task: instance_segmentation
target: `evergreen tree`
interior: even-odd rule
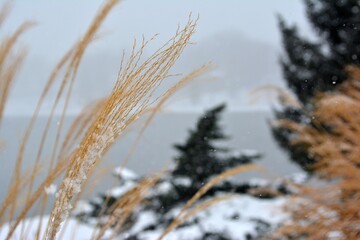
[[[304,105],[304,109],[299,109],[292,106],[284,106],[283,110],[276,112],[276,118],[279,120],[291,120],[299,123],[315,125],[313,117],[305,114],[312,109],[312,98],[316,92],[329,91],[334,90],[336,85],[346,80],[347,77],[345,69],[347,65],[360,65],[360,0],[336,0],[332,1],[324,0],[304,0],[306,8],[307,16],[319,39],[316,43],[299,36],[296,26],[288,26],[281,17],[279,23],[283,39],[284,53],[281,59],[281,63],[284,77],[289,87]],[[287,128],[275,126],[272,130],[276,139],[284,149],[288,150],[293,160],[306,170],[310,170],[315,160],[309,157],[306,146],[294,149],[290,147],[290,142],[294,133]]]
[[[190,178],[194,187],[198,188],[206,182],[208,178],[219,174],[225,170],[236,165],[248,163],[252,160],[250,158],[236,157],[221,157],[216,153],[226,153],[227,150],[215,146],[215,141],[225,140],[227,138],[222,132],[218,122],[220,116],[226,105],[221,105],[206,112],[198,121],[196,129],[190,131],[190,134],[185,144],[181,145],[175,145],[175,148],[179,151],[180,155],[175,160],[176,166],[173,172],[173,176],[184,176]]]
[[[148,233],[161,233],[174,220],[174,214],[211,178],[230,168],[252,162],[261,155],[254,153],[231,154],[229,150],[215,146],[217,142],[227,139],[219,124],[220,115],[226,106],[222,105],[208,111],[199,119],[195,129],[191,130],[187,139],[184,144],[174,145],[179,154],[175,159],[175,164],[173,169],[163,174],[161,178],[152,188],[149,194],[138,208],[130,217],[122,230],[124,234],[124,239],[154,239],[146,237]],[[227,214],[215,216],[213,212],[205,218],[199,217],[185,223],[178,227],[178,231],[198,231],[200,237],[187,239],[218,239],[227,240],[238,239],[239,236],[233,237],[237,233],[236,229],[231,229],[234,223],[242,224],[246,222],[254,229],[240,238],[255,239],[269,231],[273,226],[264,219],[259,218],[241,219],[243,208],[240,200],[228,206]],[[199,201],[202,201],[228,193],[237,194],[241,200],[244,194],[248,194],[258,201],[270,201],[277,196],[291,194],[289,188],[283,182],[266,183],[237,181],[233,179],[228,179],[209,190]],[[141,180],[127,171],[117,171],[120,182],[119,186],[113,191],[112,195],[102,194],[96,199],[90,202],[89,211],[81,212],[76,216],[85,222],[91,222],[95,219],[102,219],[108,215],[112,205]],[[207,218],[215,218],[223,227],[221,231],[202,227]],[[149,217],[154,220],[141,222]],[[104,202],[107,196],[108,201]]]
[[[284,20],[280,18],[280,27],[283,37],[283,43],[285,52],[285,56],[280,59],[284,77],[290,89],[294,92],[300,101],[306,104],[309,101],[316,91],[322,91],[331,90],[335,84],[342,82],[345,78],[342,65],[331,57],[326,55],[323,50],[323,45],[317,43],[313,43],[299,36],[297,28],[294,26],[290,27],[285,24]]]

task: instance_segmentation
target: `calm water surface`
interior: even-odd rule
[[[221,123],[225,133],[231,137],[227,142],[226,146],[231,148],[235,151],[239,151],[243,149],[252,149],[257,150],[263,154],[263,158],[258,162],[265,167],[265,171],[261,173],[247,173],[240,176],[244,179],[252,177],[257,177],[274,178],[285,174],[286,175],[300,171],[297,167],[289,162],[285,153],[280,150],[272,138],[268,123],[272,116],[271,112],[257,111],[249,112],[225,113]],[[163,167],[171,165],[171,161],[176,154],[172,146],[176,143],[183,143],[188,135],[188,130],[194,127],[200,114],[194,113],[160,113],[145,132],[135,152],[126,166],[139,174],[146,174],[161,170]],[[0,153],[1,164],[0,167],[0,202],[4,199],[7,188],[11,178],[11,172],[14,165],[17,154],[19,143],[29,118],[20,116],[14,116],[12,117],[6,117],[0,129],[0,139],[5,142],[5,147]],[[99,168],[108,167],[106,168],[111,169],[122,164],[132,144],[137,136],[140,126],[135,124],[126,131],[109,153],[104,162],[100,164]],[[25,154],[24,169],[31,166],[37,153],[38,143],[41,137],[43,127],[46,122],[46,117],[41,117],[34,129],[34,132]],[[98,192],[102,192],[111,187],[114,183],[114,179],[109,173],[104,176],[96,178],[98,185],[88,187],[88,197]],[[40,175],[45,176],[47,171],[46,162],[51,156],[51,149],[55,135],[56,123],[56,119],[50,131],[49,139],[46,143],[43,158],[45,163]],[[73,118],[68,116],[65,126],[68,126]],[[48,205],[48,211],[52,208]]]

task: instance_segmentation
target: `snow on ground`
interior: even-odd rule
[[[234,157],[242,157],[242,156],[246,157],[253,158],[261,156],[261,155],[257,150],[249,149],[243,149],[240,151],[236,150],[231,152],[231,155]]]
[[[288,178],[295,183],[300,184],[304,183],[309,180],[310,176],[310,175],[305,172],[299,172],[291,174]]]
[[[258,230],[258,222],[261,221],[268,223],[273,227],[277,225],[289,217],[281,211],[281,207],[287,199],[281,198],[268,200],[264,200],[245,195],[237,195],[229,200],[218,203],[187,220],[192,221],[196,218],[199,224],[182,227],[176,229],[170,232],[165,238],[167,240],[182,240],[195,239],[202,236],[203,231],[218,233],[223,233],[234,239],[245,240],[247,235],[256,235]],[[157,218],[156,213],[149,211],[145,211],[140,214],[138,220],[130,230],[117,238],[120,239],[130,234],[141,233],[137,235],[143,240],[153,240],[158,238],[164,229],[158,229],[154,231],[143,231],[150,225],[156,224]],[[89,240],[96,229],[90,225],[83,224],[74,219],[68,219],[66,228],[60,234],[60,239],[73,240]],[[39,217],[24,220],[25,237],[20,238],[21,227],[18,227],[14,235],[14,240],[20,240],[34,239],[40,219]],[[0,231],[0,239],[5,239],[9,229],[9,224],[5,224]],[[41,236],[43,236],[47,222],[50,217],[46,216],[43,219],[43,224]],[[107,239],[112,233],[108,230],[103,239]],[[175,215],[179,210],[179,208],[167,214]]]
[[[227,234],[227,236],[234,239],[245,240],[248,235],[256,236],[259,230],[259,222],[263,222],[270,225],[271,228],[275,227],[289,217],[280,209],[286,200],[286,198],[279,198],[267,200],[259,199],[245,195],[237,195],[229,200],[218,203],[187,220],[190,222],[196,218],[198,224],[178,228],[169,233],[165,239],[170,240],[178,240],[195,239],[201,237],[204,231],[222,234]],[[153,231],[143,231],[148,227],[156,223],[157,219],[156,213],[152,211],[145,211],[140,213],[137,221],[129,231],[121,235],[118,239],[122,239],[130,234],[136,234],[143,240],[150,240],[157,239],[161,234],[164,229],[157,229]],[[74,219],[69,219],[66,227],[61,234],[59,239],[76,240],[86,240],[91,239],[92,234],[96,230],[93,226],[81,223]],[[40,218],[36,218],[24,220],[26,234],[26,238],[20,238],[21,227],[18,228],[14,235],[14,240],[26,239],[34,239]],[[9,230],[9,224],[6,224],[0,231],[0,239],[4,239]],[[43,235],[48,219],[48,216],[43,217],[43,226],[41,236]],[[175,216],[180,209],[175,209],[167,214]],[[109,230],[105,235],[103,240],[110,236],[111,232]]]
[[[218,203],[190,218],[185,222],[190,222],[196,220],[197,224],[186,226],[186,223],[182,226],[170,232],[165,238],[168,240],[180,240],[197,239],[203,236],[204,231],[226,235],[231,239],[245,240],[247,236],[256,236],[259,232],[259,223],[264,222],[264,231],[266,227],[274,228],[289,217],[282,210],[282,206],[286,200],[284,197],[267,200],[255,198],[247,195],[237,195],[229,200]],[[156,224],[156,213],[149,211],[141,213],[137,223],[130,229],[128,233],[123,235],[124,237],[130,233],[132,234],[136,233],[140,240],[149,240],[158,239],[164,229],[160,229],[144,231],[147,227]],[[175,209],[167,214],[176,216],[180,209]]]
[[[289,215],[282,210],[282,207],[289,197],[284,196],[270,199],[262,199],[244,194],[234,194],[232,198],[218,203],[191,217],[183,224],[169,233],[165,238],[167,240],[181,240],[198,239],[204,236],[204,232],[217,234],[225,236],[231,239],[246,240],[248,236],[257,237],[262,231],[266,232],[277,227],[284,221],[289,219]],[[158,212],[151,209],[143,209],[135,213],[137,217],[135,223],[125,232],[120,235],[117,239],[125,239],[130,236],[136,236],[141,240],[149,240],[158,239],[168,225],[160,222],[161,217]],[[91,239],[93,233],[96,229],[95,224],[88,224],[82,223],[71,217],[61,234],[59,239],[72,240],[70,239],[83,240]],[[106,193],[118,197],[124,194],[135,186],[138,179],[137,175],[129,170],[117,168],[114,174],[121,179],[127,179],[127,181],[121,181],[120,186],[114,188]],[[17,228],[13,240],[23,239],[26,240],[34,239],[40,219],[38,216],[24,221],[24,226],[26,238],[20,238],[21,226]],[[78,212],[91,212],[92,206],[87,202],[83,201],[79,201],[75,210],[74,215]],[[157,188],[152,189],[149,194],[153,194],[158,191],[168,192],[169,182],[161,182]],[[177,216],[182,206],[178,206],[164,214],[165,219],[171,219]],[[5,239],[9,229],[9,224],[5,224],[0,230],[0,239]],[[268,182],[261,179],[253,179],[248,183],[258,185],[262,185],[267,186]],[[174,179],[185,185],[191,184],[190,180],[186,178]],[[41,233],[43,236],[49,217],[45,216],[42,223],[43,227]],[[305,179],[304,174],[297,174],[290,177],[300,181]],[[108,230],[103,239],[105,239],[112,233]],[[227,193],[218,192],[217,197]]]
[[[282,209],[283,204],[287,201],[288,196],[277,197],[270,199],[261,199],[250,195],[242,194],[236,194],[229,200],[218,203],[192,217],[179,227],[169,233],[165,239],[170,240],[178,240],[201,239],[205,233],[212,233],[226,236],[230,239],[235,239],[244,240],[251,236],[255,238],[264,233],[276,228],[290,217]],[[150,209],[141,207],[134,212],[135,220],[134,224],[118,237],[120,239],[127,239],[135,236],[140,240],[149,240],[158,239],[168,225],[165,220],[173,219],[179,213],[182,204],[165,213],[161,216],[157,211]],[[121,181],[121,185],[116,188],[116,192],[123,193],[131,189],[131,184],[135,184],[137,175],[125,169],[121,170],[117,169],[115,174],[122,179],[131,179],[127,181]],[[171,188],[171,183],[165,180],[159,182],[149,193],[149,197],[169,192]],[[268,180],[258,179],[253,179],[248,181],[249,185],[269,187],[273,184],[276,186],[282,184],[282,181],[276,181],[271,184]],[[187,178],[173,178],[172,180],[186,186],[191,184],[191,180]],[[305,179],[300,173],[294,178]],[[227,193],[218,192],[217,196],[222,195]]]
[[[93,232],[98,229],[91,226],[81,223],[75,219],[70,218],[63,226],[58,235],[58,239],[71,240],[87,240],[91,239]],[[21,233],[22,225],[19,225],[11,239],[14,240],[31,240],[35,239],[36,234],[40,219],[40,217],[36,217],[24,220],[22,223],[24,227],[24,233],[22,236]],[[5,224],[0,230],[0,239],[6,239],[9,229],[10,224]],[[41,230],[40,239],[44,239],[43,238],[46,228],[47,223],[49,219],[49,216],[44,216],[42,220],[42,226]],[[108,239],[111,235],[111,231],[107,231],[102,239]]]
[[[114,175],[120,178],[120,179],[129,180],[136,180],[138,178],[137,174],[136,174],[132,171],[126,168],[122,167],[118,167],[114,169]]]
[[[114,197],[118,197],[123,195],[127,192],[135,187],[137,183],[136,181],[138,180],[138,175],[136,174],[132,171],[126,168],[122,167],[118,167],[114,169],[113,173],[118,179],[119,177],[120,182],[119,186],[113,188],[106,192],[107,195],[110,195]]]
[[[190,178],[186,177],[176,177],[178,178],[174,178],[173,180],[175,184],[180,185],[187,187],[189,187],[192,183]]]
[[[107,195],[109,195],[115,197],[119,197],[123,195],[136,186],[136,184],[135,182],[127,181],[128,182],[124,182],[121,186],[112,188],[108,192],[107,190]]]

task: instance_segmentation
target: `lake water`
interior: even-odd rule
[[[249,111],[247,112],[239,112],[225,113],[221,122],[225,133],[231,137],[227,142],[226,146],[238,151],[245,149],[253,149],[258,151],[263,154],[263,157],[258,163],[265,167],[265,171],[260,173],[248,173],[241,175],[241,178],[258,177],[272,178],[297,172],[300,169],[290,162],[284,152],[280,149],[272,138],[268,123],[272,116],[271,112],[261,111]],[[135,152],[129,162],[127,167],[139,174],[149,174],[160,170],[169,164],[176,154],[172,146],[176,143],[183,143],[188,135],[188,130],[194,127],[200,114],[196,113],[159,113],[153,122],[145,132]],[[5,147],[0,153],[1,164],[0,169],[0,202],[4,199],[11,176],[11,172],[14,165],[19,143],[29,118],[21,116],[5,117],[0,130],[0,139],[5,142]],[[113,147],[100,167],[113,167],[121,165],[138,133],[139,126],[135,124],[131,126]],[[46,117],[41,117],[35,127],[31,142],[26,149],[24,167],[30,167],[36,154],[39,140],[41,136],[43,127],[46,121]],[[99,180],[99,182],[95,187],[88,189],[91,195],[102,192],[111,187],[114,183],[114,179],[111,174],[107,174]],[[51,153],[51,147],[53,142],[50,140],[45,143],[45,152],[44,157],[49,157]],[[73,118],[69,116],[66,120],[67,127]],[[50,131],[50,139],[53,139],[55,131]],[[46,166],[40,175],[46,176]],[[56,130],[56,122],[52,128]]]

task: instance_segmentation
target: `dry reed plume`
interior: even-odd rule
[[[161,110],[165,103],[174,93],[182,88],[191,81],[203,75],[210,70],[213,66],[210,64],[206,64],[197,69],[194,70],[182,78],[168,90],[167,91],[153,108],[150,109],[150,113],[145,122],[141,128],[138,135],[130,148],[126,157],[125,158],[124,162],[122,163],[122,167],[125,167],[130,159],[141,139],[145,131],[151,123],[154,118],[160,110]]]
[[[29,225],[26,230],[21,224],[36,203],[40,203],[39,207],[40,217],[44,215],[48,201],[48,197],[44,190],[53,184],[58,179],[63,176],[48,223],[44,225],[41,217],[34,238],[55,239],[63,236],[58,232],[80,197],[89,177],[94,173],[95,168],[124,130],[144,113],[150,113],[126,159],[127,161],[143,133],[168,98],[190,81],[200,76],[210,69],[210,65],[205,65],[193,71],[184,77],[162,94],[158,95],[154,92],[164,79],[170,76],[169,72],[189,42],[191,37],[195,30],[197,20],[190,18],[183,29],[178,28],[174,36],[158,50],[142,63],[142,54],[149,41],[142,40],[140,47],[135,40],[128,62],[123,55],[118,74],[117,80],[110,95],[102,100],[88,107],[74,120],[67,133],[62,136],[64,131],[63,125],[78,70],[84,54],[91,42],[95,40],[102,23],[114,7],[121,0],[107,0],[98,13],[83,36],[60,60],[51,73],[41,94],[33,115],[30,120],[20,144],[11,183],[6,196],[0,207],[0,230],[5,222],[11,222],[6,239],[11,240],[18,232],[21,239],[29,234]],[[107,221],[101,228],[94,231],[92,239],[101,239],[109,228],[113,229],[111,239],[119,232],[135,208],[141,204],[145,197],[147,191],[161,178],[160,174],[153,177],[146,178],[116,202],[109,211],[110,215]],[[22,24],[15,33],[1,42],[0,59],[0,123],[11,86],[26,53],[22,51],[17,54],[13,54],[13,49],[18,39],[33,23]],[[216,177],[200,189],[184,206],[179,214],[163,233],[161,239],[174,228],[195,214],[218,202],[228,199],[232,196],[224,196],[208,200],[192,207],[209,189],[225,179],[241,172],[256,169],[253,165],[231,169]],[[30,143],[33,130],[41,109],[50,90],[55,86],[56,81],[60,82],[49,116],[43,130],[33,166],[25,171],[22,170],[26,148]],[[55,112],[59,107],[60,100],[65,102],[61,110],[61,114],[49,160],[48,175],[35,187],[35,181],[39,176],[42,165],[43,153]],[[6,17],[9,5],[5,5],[0,12],[0,26]],[[45,236],[40,235],[45,226]]]
[[[0,47],[0,125],[3,118],[4,111],[6,104],[10,91],[15,79],[16,74],[21,66],[23,62],[26,55],[26,51],[24,49],[20,51],[16,52],[14,49],[18,41],[21,37],[28,29],[35,24],[31,22],[25,22],[17,28],[15,32],[1,40]],[[10,7],[10,2],[6,2],[0,10],[0,28],[9,13]]]
[[[73,154],[70,160],[71,164],[68,168],[66,175],[57,194],[55,205],[50,217],[47,233],[47,239],[54,239],[59,228],[71,209],[71,201],[75,195],[81,191],[81,185],[86,179],[89,172],[97,160],[101,158],[106,151],[114,142],[125,128],[140,116],[150,104],[150,99],[153,94],[154,89],[168,76],[168,72],[182,52],[185,46],[188,44],[190,37],[194,31],[196,22],[190,20],[183,30],[177,32],[174,38],[172,39],[141,65],[137,66],[146,43],[144,40],[139,51],[135,52],[135,46],[128,62],[125,66],[121,65],[117,81],[112,92],[97,115],[96,119],[92,124],[80,144]]]
[[[57,166],[53,167],[53,163],[61,131],[62,125],[71,93],[71,88],[74,81],[81,60],[85,50],[89,44],[95,37],[95,35],[101,24],[109,12],[119,1],[107,1],[90,26],[88,30],[77,44],[67,52],[55,67],[46,84],[37,106],[28,126],[23,139],[20,145],[18,156],[16,161],[12,184],[10,185],[8,194],[3,203],[0,212],[0,220],[4,215],[5,211],[10,207],[9,214],[9,220],[12,220],[18,204],[17,200],[21,194],[20,190],[22,170],[21,171],[24,154],[27,145],[36,120],[44,100],[49,90],[52,86],[54,82],[59,76],[60,71],[66,67],[64,75],[49,117],[43,133],[35,163],[33,169],[38,169],[43,148],[46,140],[52,118],[55,110],[65,90],[66,86],[68,86],[65,99],[65,105],[63,109],[61,119],[56,137],[50,164],[49,174],[37,190],[33,193],[33,185],[36,175],[35,170],[31,176],[30,181],[25,184],[29,188],[26,194],[26,203],[24,208],[15,222],[7,238],[9,239],[17,226],[35,202],[39,199],[42,194],[41,190],[50,185],[66,169],[68,162],[66,158],[58,160]]]
[[[314,172],[323,178],[334,180],[331,184],[322,188],[300,186],[299,198],[288,204],[288,210],[293,214],[293,220],[278,231],[276,235],[285,236],[291,239],[297,239],[301,237],[308,239],[360,239],[360,233],[360,139],[360,69],[356,67],[349,67],[350,79],[339,86],[335,92],[318,94],[314,100],[314,110],[309,113],[312,118],[312,123],[307,125],[283,120],[275,123],[282,127],[289,129],[297,134],[291,143],[292,147],[304,148],[315,160],[313,167]]]
[[[13,219],[7,239],[11,239],[14,233],[31,208],[41,199],[41,216],[47,203],[47,197],[43,190],[50,185],[65,172],[65,176],[61,184],[46,230],[46,239],[55,239],[62,224],[71,210],[71,205],[76,203],[76,197],[97,163],[104,155],[124,130],[128,126],[149,109],[154,102],[158,101],[144,127],[146,127],[167,98],[183,85],[204,72],[208,69],[207,65],[194,71],[182,79],[161,96],[154,101],[155,90],[165,78],[169,77],[169,71],[189,42],[191,35],[195,32],[196,21],[190,18],[185,27],[177,30],[175,36],[171,39],[145,61],[140,64],[143,51],[149,41],[143,40],[139,48],[135,42],[127,64],[122,60],[116,83],[110,95],[102,101],[88,109],[75,120],[61,142],[64,120],[79,66],[86,49],[96,37],[97,32],[106,17],[119,0],[107,0],[88,29],[79,41],[60,60],[50,75],[41,95],[38,103],[20,144],[13,175],[13,180],[9,188],[8,193],[0,208],[0,224]],[[24,56],[23,52],[12,59],[9,55],[17,40],[25,30],[30,27],[31,23],[25,23],[11,36],[3,41],[0,53],[0,81],[1,86],[0,107],[0,122],[11,84]],[[32,169],[27,170],[29,176],[25,178],[22,170],[22,165],[26,148],[30,141],[30,137],[41,108],[50,89],[59,78],[60,86],[58,90],[40,141],[40,146]],[[34,185],[39,172],[44,147],[53,117],[61,99],[65,102],[64,106],[61,111],[61,117],[51,155],[48,174],[39,186]],[[0,13],[0,25],[6,17],[8,6],[7,4]],[[150,187],[154,180],[150,180],[141,186],[142,192],[146,186]],[[40,238],[41,221],[36,232],[36,239]],[[140,193],[130,193],[125,197],[132,199]],[[100,238],[104,230],[103,228],[95,237]],[[19,215],[15,216],[15,211],[21,207]],[[20,235],[22,236],[27,233],[23,228]],[[134,201],[134,207],[138,203]],[[63,70],[64,75],[60,76]]]
[[[264,96],[264,93],[275,93],[279,101],[282,105],[295,107],[296,108],[302,108],[303,106],[301,102],[294,96],[287,91],[278,86],[269,84],[270,85],[264,85],[253,90],[250,94],[252,98],[252,102],[255,102]]]

